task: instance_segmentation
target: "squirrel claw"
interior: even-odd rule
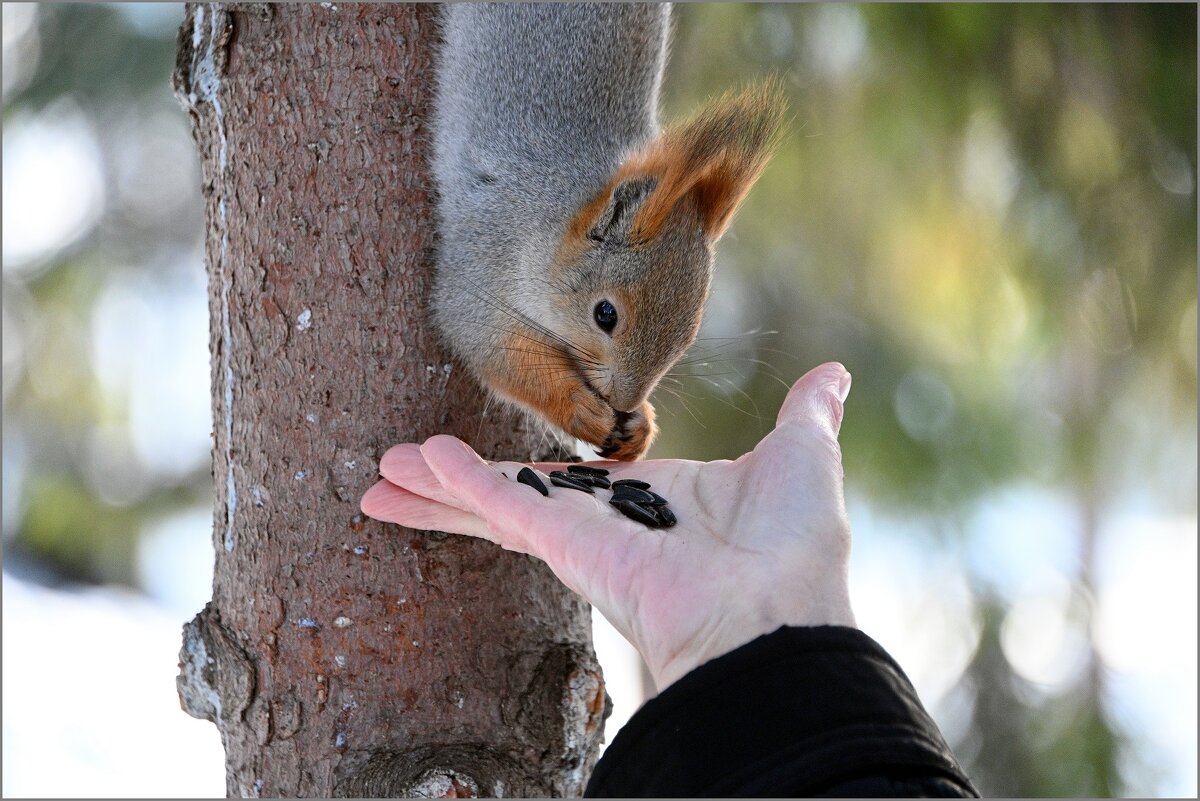
[[[598,452],[602,457],[625,461],[634,461],[642,458],[648,449],[657,432],[653,407],[648,403],[643,403],[639,409],[633,412],[616,412],[616,420],[613,430],[599,447]]]
[[[564,427],[567,432],[588,442],[605,442],[616,425],[613,409],[594,394],[581,387],[572,394],[574,412],[568,425]]]
[[[569,417],[562,427],[564,431],[591,444],[602,457],[625,461],[634,461],[641,458],[648,449],[657,432],[654,409],[648,402],[643,402],[640,407],[631,412],[616,411],[609,404],[592,392],[581,386],[572,391]]]

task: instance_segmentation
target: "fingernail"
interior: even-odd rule
[[[851,374],[847,371],[844,370],[839,380],[838,391],[839,398],[843,403],[846,401],[851,386],[852,380]]]

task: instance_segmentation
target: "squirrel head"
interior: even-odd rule
[[[567,339],[576,345],[578,366],[589,387],[618,411],[632,411],[644,402],[657,383],[695,340],[709,288],[715,245],[727,228],[737,208],[765,166],[779,137],[786,107],[778,84],[772,81],[717,99],[692,117],[670,127],[625,158],[602,191],[573,217],[551,272],[552,313]]]

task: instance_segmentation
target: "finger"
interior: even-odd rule
[[[399,483],[398,474],[404,472],[404,463],[413,457],[423,463],[423,459],[420,455],[419,445],[415,443],[403,443],[391,447],[384,454],[380,460],[379,471],[381,475],[394,483]]]
[[[567,549],[577,552],[591,546],[580,540],[587,539],[581,531],[584,522],[606,513],[604,506],[594,496],[572,491],[564,491],[547,498],[532,489],[500,475],[497,466],[489,466],[464,443],[454,437],[440,435],[432,438],[420,447],[430,469],[445,488],[458,496],[460,507],[486,521],[499,543],[505,547],[533,555],[549,563],[553,569],[560,563]],[[612,536],[620,536],[624,527],[614,518]]]
[[[455,494],[446,490],[429,468],[417,443],[405,443],[391,447],[380,460],[380,474],[390,482],[416,494],[440,503],[461,508],[461,502]]]
[[[483,520],[472,514],[428,499],[384,480],[371,487],[364,495],[360,503],[361,510],[369,517],[386,522],[396,523],[413,529],[432,530],[463,534],[495,541]]]
[[[835,435],[839,431],[843,414],[843,404],[850,388],[851,376],[839,362],[828,362],[812,369],[795,383],[784,400],[777,417],[777,427],[790,423],[814,422],[829,427]]]
[[[459,497],[445,489],[430,470],[417,443],[404,443],[391,447],[380,460],[380,474],[389,481],[419,495],[452,506],[462,506]],[[555,462],[540,462],[529,465],[515,462],[494,462],[492,466],[513,479],[522,467],[529,466],[546,476],[553,471],[567,471],[571,463]],[[628,463],[600,461],[585,464],[594,467],[618,469]]]

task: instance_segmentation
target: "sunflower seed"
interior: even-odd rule
[[[612,486],[614,490],[618,487],[625,486],[631,487],[642,490],[648,490],[651,485],[647,482],[635,479],[620,479],[612,482]]]
[[[632,501],[641,504],[653,503],[655,496],[650,492],[627,485],[613,487],[613,497]]]
[[[594,490],[589,486],[573,479],[568,475],[558,471],[549,473],[549,479],[553,485],[585,492],[590,494],[594,494]]]
[[[538,475],[531,469],[527,467],[523,467],[519,472],[517,476],[517,481],[535,489],[544,496],[549,496],[549,491]]]
[[[654,529],[661,525],[658,516],[654,513],[645,509],[633,501],[616,497],[608,502],[627,517]]]
[[[585,484],[591,487],[596,487],[605,489],[609,489],[611,485],[608,479],[601,476],[595,476],[579,473],[570,473],[569,476],[572,480]]]
[[[663,527],[671,527],[677,524],[677,518],[666,505],[654,507],[652,510],[656,516],[659,524]]]
[[[668,502],[664,497],[650,490],[646,490],[651,497],[652,495],[652,500],[648,501],[643,501],[643,504],[647,506],[658,507],[666,506]]]

